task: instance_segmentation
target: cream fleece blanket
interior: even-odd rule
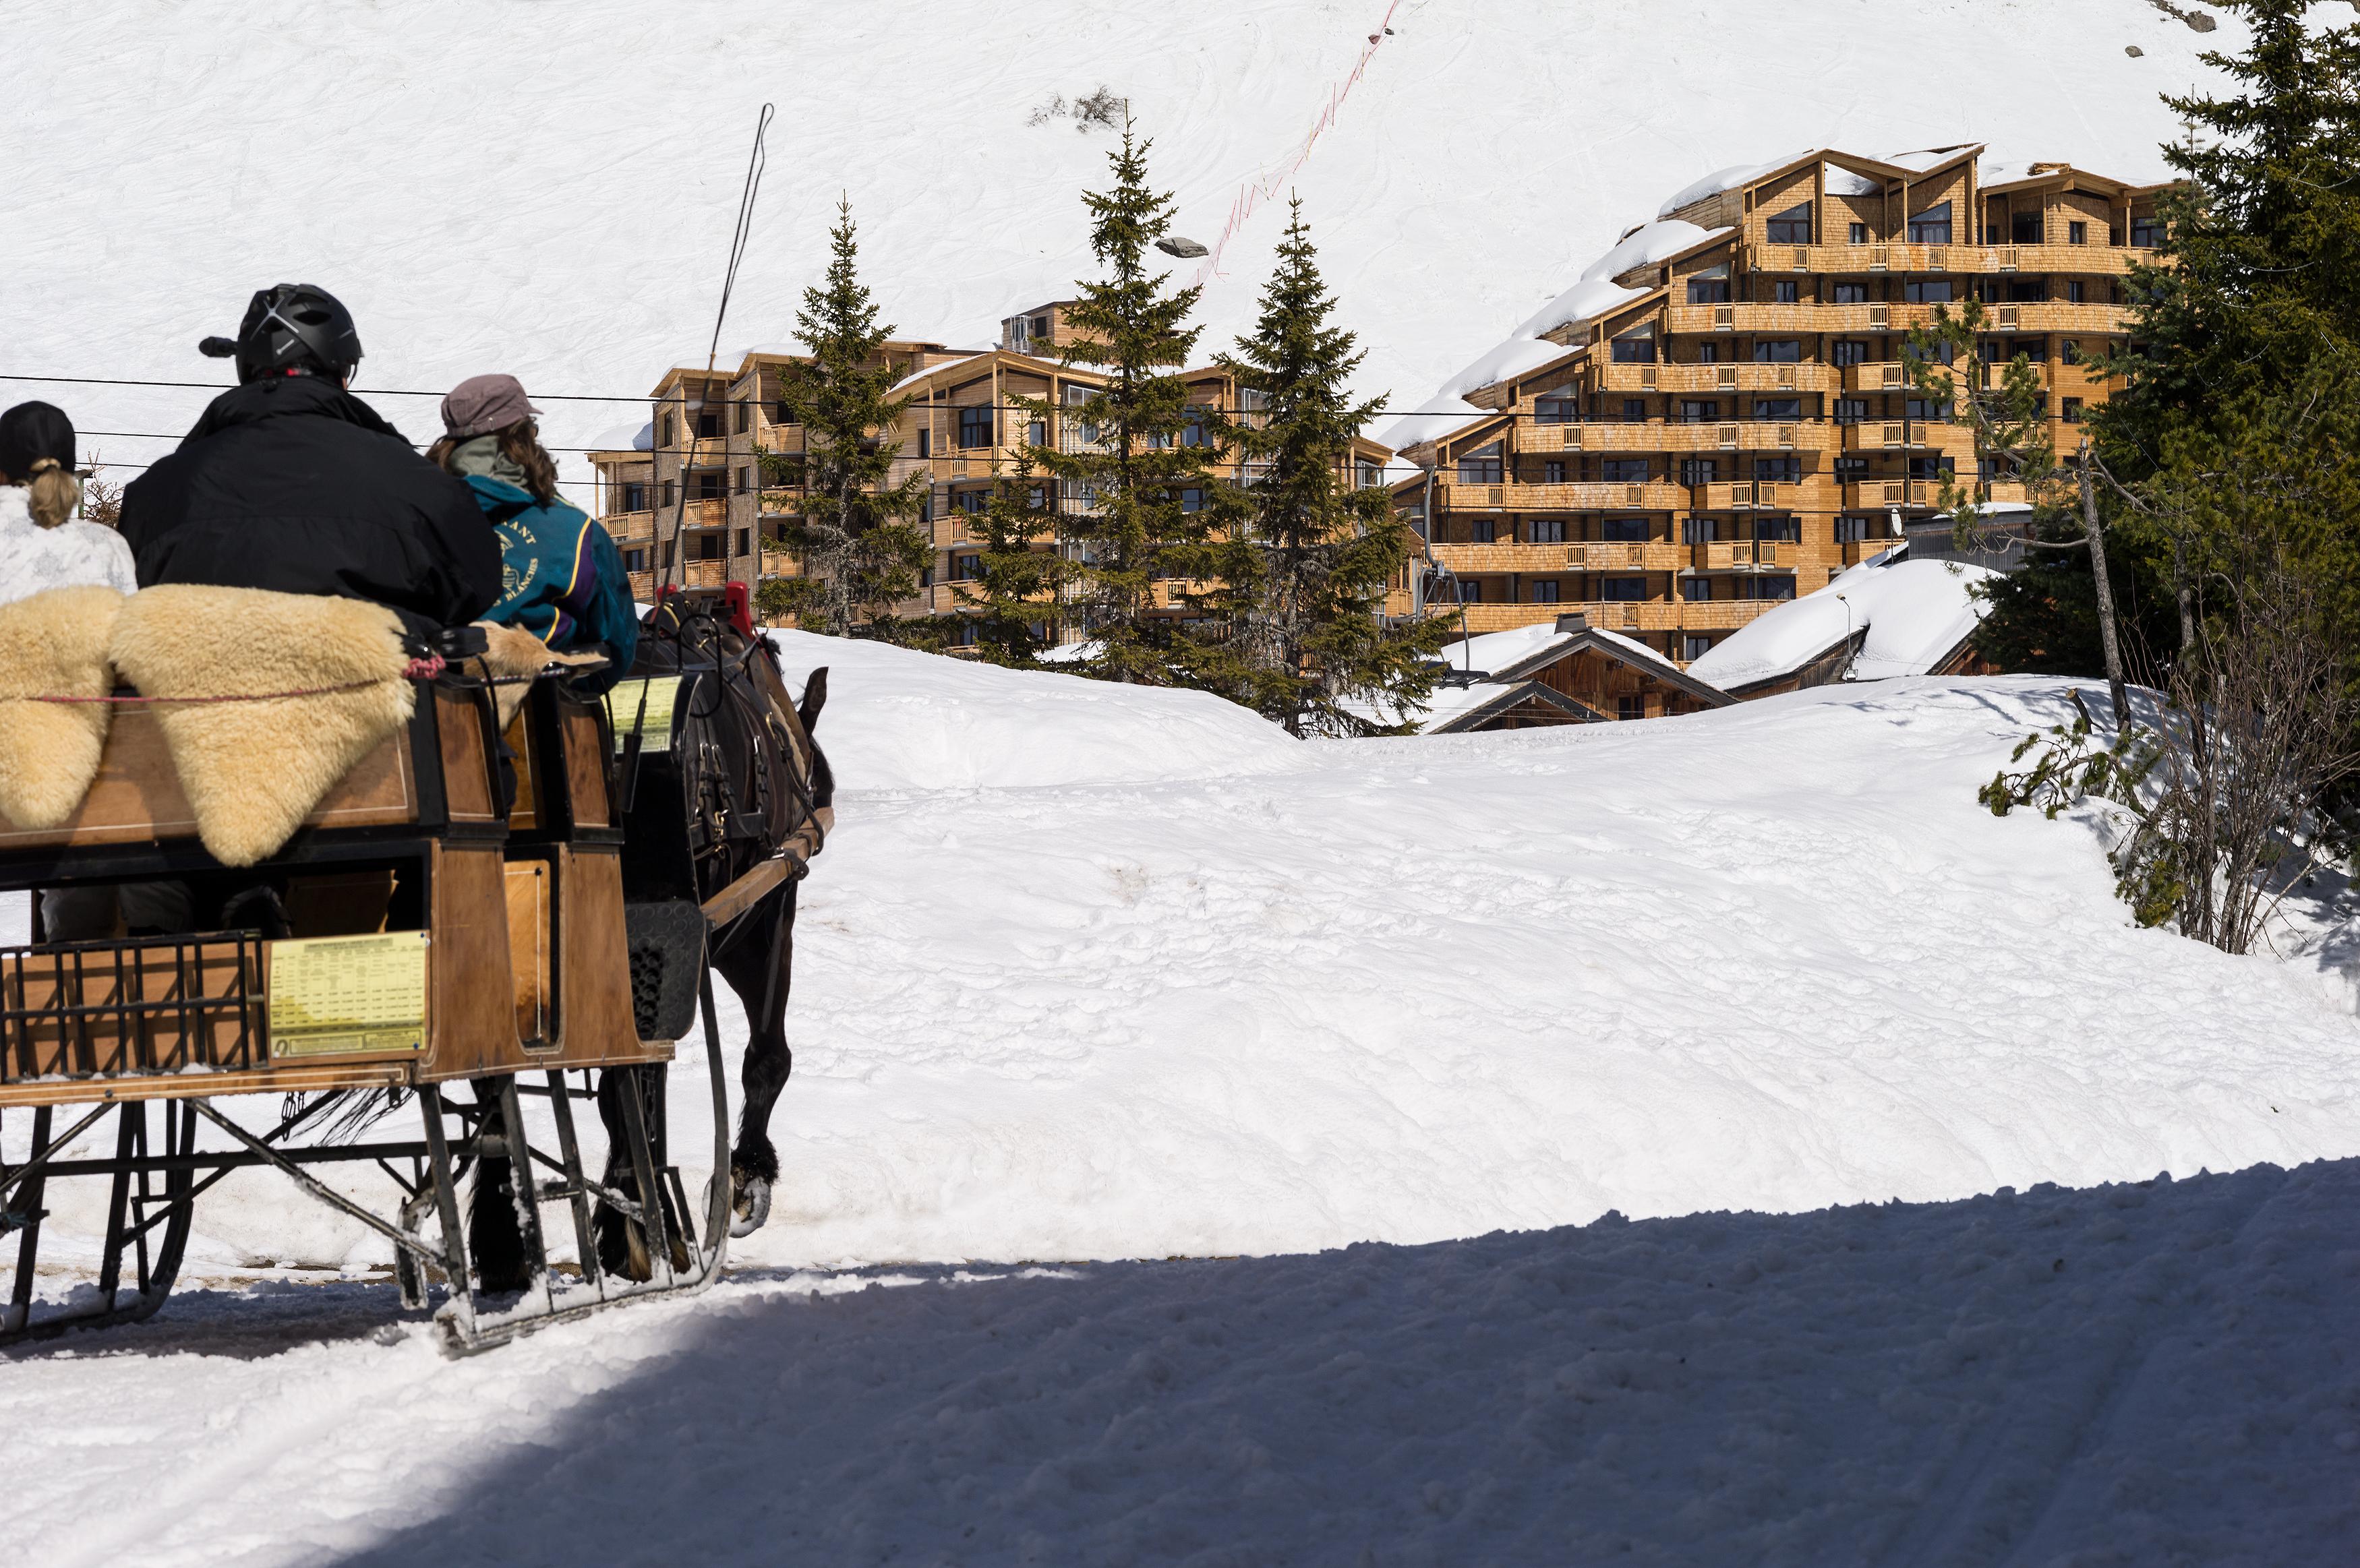
[[[60,826],[72,816],[97,774],[113,712],[104,702],[60,704],[25,700],[37,695],[105,697],[115,685],[106,650],[126,597],[110,586],[84,585],[51,589],[0,606],[0,814],[20,829],[45,830]]]
[[[344,775],[410,719],[415,700],[399,618],[385,607],[358,600],[189,584],[147,588],[124,603],[107,649],[114,667],[147,697],[185,698],[281,692],[357,684],[355,690],[262,701],[158,707],[159,724],[206,849],[225,866],[246,866],[275,854]]]

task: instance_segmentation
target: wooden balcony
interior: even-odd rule
[[[1799,563],[1804,550],[1798,540],[1710,541],[1684,548],[1691,558],[1688,569],[1694,572],[1751,572],[1767,570],[1791,570]]]
[[[1905,392],[1911,390],[1907,366],[1900,361],[1862,363],[1843,369],[1843,390],[1852,393]]]
[[[1847,567],[1862,563],[1899,546],[1905,541],[1894,537],[1880,537],[1860,540],[1844,542],[1840,546],[1841,564]]]
[[[2001,332],[2048,332],[2097,336],[2124,333],[2128,328],[2128,310],[2123,306],[2089,302],[2047,301],[2029,303],[1987,305],[1985,330]]]
[[[1605,365],[1601,367],[1602,388],[1609,391],[1658,391],[1669,394],[1794,391],[1798,392],[1834,392],[1843,385],[1837,368],[1818,363],[1768,365],[1668,363],[1658,365]]]
[[[1820,422],[1787,421],[1655,422],[1597,422],[1569,425],[1518,425],[1515,448],[1520,454],[1558,452],[1679,452],[1726,451],[1834,451],[1837,443],[1832,429]]]
[[[1939,485],[1928,481],[1893,481],[1874,480],[1852,483],[1841,487],[1844,493],[1843,504],[1848,509],[1890,506],[1927,507],[1934,505]]]
[[[2094,275],[2125,274],[2137,259],[2154,260],[2155,251],[2101,245],[1992,245],[1885,244],[1802,246],[1759,245],[1750,245],[1746,265],[1755,270],[1846,275],[1918,272],[1937,274],[2059,273]]]
[[[1436,504],[1438,510],[1587,511],[1591,510],[1667,510],[1687,506],[1688,490],[1674,483],[1656,481],[1640,484],[1589,482],[1551,485],[1507,484],[1469,484],[1444,478],[1436,485]]]
[[[651,510],[609,514],[600,518],[601,524],[617,543],[643,543],[653,539],[657,515]]]
[[[685,528],[723,528],[728,525],[727,500],[727,496],[687,500],[679,512],[680,527]],[[660,516],[671,509],[660,509]]]
[[[1799,482],[1745,481],[1712,484],[1700,487],[1704,494],[1696,509],[1699,511],[1744,510],[1825,509],[1829,485],[1816,477]]]
[[[1843,450],[1848,452],[1914,452],[1946,454],[1958,458],[1972,458],[1974,451],[1973,431],[1967,425],[1921,419],[1895,421],[1874,420],[1842,426]]]
[[[1578,602],[1568,601],[1544,604],[1476,604],[1464,606],[1467,630],[1478,634],[1553,623],[1560,615],[1585,614],[1591,626],[1627,634],[1648,632],[1727,630],[1744,625],[1784,601],[1765,600],[1721,600],[1701,602],[1670,599],[1640,601]],[[1427,599],[1429,614],[1447,615],[1454,608],[1447,600]]]
[[[1526,575],[1557,575],[1569,572],[1675,572],[1688,565],[1691,547],[1657,540],[1654,541],[1582,541],[1546,544],[1438,544],[1431,547],[1437,561],[1461,575],[1510,573]]]
[[[1668,305],[1668,330],[1676,334],[1742,333],[1803,336],[1812,334],[1854,332],[1896,332],[1931,322],[1934,306],[1928,304],[1889,303],[1845,304],[1765,304],[1742,303],[1713,305]]]

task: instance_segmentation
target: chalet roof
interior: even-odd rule
[[[1462,687],[1442,686],[1431,693],[1420,723],[1421,735],[1467,733],[1527,702],[1535,701],[1564,713],[1569,722],[1605,722],[1609,717],[1534,679],[1502,683],[1483,682]]]
[[[1732,166],[1703,178],[1668,198],[1658,210],[1658,218],[1668,218],[1681,209],[1729,191],[1782,177],[1815,161],[1827,162],[1850,171],[1885,180],[1906,180],[1915,182],[1982,154],[1985,144],[1974,143],[1917,150],[1874,158],[1831,147],[1817,147],[1761,164]]]
[[[1969,590],[1999,575],[1985,568],[1946,561],[1907,560],[1906,544],[1835,576],[1827,586],[1773,609],[1721,641],[1690,666],[1691,674],[1736,695],[1789,678],[1834,651],[1857,633],[1863,635],[1851,671],[1853,679],[1874,680],[1928,673],[1944,662],[1974,630],[1987,608]]]
[[[2168,180],[2151,182],[2129,181],[2078,169],[2067,162],[2045,162],[1994,164],[1988,169],[1980,188],[1986,194],[2000,194],[2026,188],[2062,182],[2070,188],[2088,189],[2097,193],[2111,195],[2140,194],[2163,189],[2175,182]]]
[[[1556,622],[1480,635],[1447,645],[1446,654],[1452,666],[1487,671],[1491,681],[1511,681],[1528,678],[1571,654],[1592,650],[1677,688],[1712,705],[1724,705],[1730,699],[1718,688],[1694,678],[1666,657],[1633,638],[1601,627],[1589,626],[1581,615],[1560,615]]]

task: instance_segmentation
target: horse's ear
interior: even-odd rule
[[[828,667],[819,667],[808,677],[798,712],[803,729],[807,735],[812,733],[826,700]]]

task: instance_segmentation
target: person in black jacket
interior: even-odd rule
[[[421,643],[442,627],[474,621],[498,599],[503,585],[500,544],[465,485],[417,453],[394,427],[344,388],[362,354],[350,315],[333,297],[311,285],[280,285],[256,294],[235,341],[210,337],[202,347],[210,356],[235,356],[241,385],[214,399],[178,449],[125,488],[119,527],[134,551],[140,585],[188,583],[354,597],[390,606]]]

